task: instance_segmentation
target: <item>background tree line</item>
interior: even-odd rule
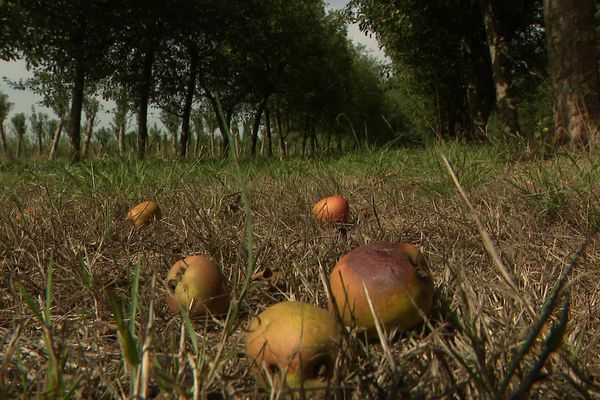
[[[38,93],[55,114],[55,119],[33,110],[28,119],[34,151],[55,157],[63,130],[67,132],[70,157],[76,160],[89,153],[92,140],[99,152],[124,152],[134,148],[140,158],[150,151],[156,154],[228,154],[230,148],[250,156],[331,151],[363,145],[390,143],[409,144],[447,138],[470,141],[520,141],[533,151],[547,144],[565,144],[578,149],[595,143],[600,110],[594,0],[442,0],[438,1],[396,0],[351,0],[344,13],[327,12],[323,1],[243,0],[176,0],[168,2],[129,0],[61,0],[51,3],[40,0],[3,0],[0,4],[0,59],[25,58],[35,77],[12,85]],[[387,67],[368,57],[350,43],[345,32],[347,20],[357,21],[366,33],[375,34],[393,62]],[[0,129],[3,153],[20,156],[27,136],[26,115],[15,115],[9,120],[15,149],[11,150],[5,129]],[[99,96],[115,102],[112,126],[95,129]],[[161,109],[162,130],[148,123],[148,111],[151,106]],[[12,106],[7,96],[0,96],[0,121],[4,124]]]

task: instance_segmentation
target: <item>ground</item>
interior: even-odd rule
[[[598,158],[593,155],[558,155],[550,160],[514,160],[493,148],[446,144],[424,149],[390,149],[360,152],[338,158],[241,161],[237,170],[233,161],[105,160],[74,164],[38,162],[0,164],[0,332],[1,367],[0,398],[136,398],[270,398],[269,389],[257,384],[244,353],[245,330],[251,317],[278,301],[299,300],[327,308],[324,279],[341,256],[359,245],[379,241],[413,242],[420,248],[429,262],[436,288],[434,306],[425,324],[407,332],[388,332],[389,353],[381,343],[366,343],[356,330],[345,332],[332,380],[330,398],[507,398],[570,398],[600,398],[600,278],[597,228],[600,215]],[[166,305],[164,280],[171,264],[194,253],[208,256],[221,267],[237,306],[228,320],[191,321],[171,313]],[[312,220],[310,210],[316,201],[329,194],[342,194],[350,201],[351,215],[346,238]],[[148,198],[158,201],[164,218],[136,231],[124,217],[132,206]],[[447,156],[475,212],[471,212],[441,158]],[[564,274],[566,285],[556,292]],[[556,306],[548,301],[556,293]],[[539,336],[532,329],[542,326]]]

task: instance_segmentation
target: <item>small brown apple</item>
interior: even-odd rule
[[[154,201],[145,201],[133,207],[126,215],[126,220],[131,220],[135,228],[139,228],[144,225],[148,223],[152,220],[157,220],[161,218],[161,211],[159,205]]]
[[[222,273],[218,267],[205,256],[191,256],[176,262],[170,269],[167,276],[167,302],[172,312],[179,313],[179,305],[189,311],[191,317],[201,317],[207,314],[222,315],[227,313],[229,306],[229,298]]]
[[[325,310],[311,304],[294,301],[274,304],[252,319],[249,325],[246,341],[246,354],[259,381],[264,385],[269,381],[278,387],[286,386],[291,389],[301,389],[314,394],[326,388],[332,376],[340,334],[338,326],[334,318]]]
[[[330,283],[332,295],[329,306],[331,313],[336,306],[345,324],[350,325],[355,322],[357,327],[364,328],[370,337],[376,337],[377,333],[373,317],[364,288],[366,287],[377,316],[387,330],[397,327],[401,329],[409,329],[419,324],[432,307],[434,288],[433,281],[426,260],[417,247],[411,244],[391,243],[381,242],[358,247],[342,257],[335,266],[330,275]]]
[[[347,200],[342,195],[333,195],[322,199],[313,206],[312,213],[316,220],[322,222],[345,223],[347,222],[349,211],[349,205]]]

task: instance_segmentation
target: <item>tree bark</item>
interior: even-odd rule
[[[466,86],[466,95],[467,107],[469,115],[469,135],[471,139],[480,140],[484,138],[486,134],[486,126],[490,111],[489,103],[485,101],[485,91],[482,83],[485,79],[478,70],[475,60],[476,56],[474,47],[473,38],[469,36],[469,33],[465,33],[461,45],[461,51],[463,70]]]
[[[270,114],[268,105],[265,105],[265,109],[264,111],[265,117],[265,121],[266,143],[266,156],[270,158],[273,154],[272,145],[272,138],[271,125]]]
[[[54,160],[58,147],[59,141],[62,131],[64,123],[64,118],[60,116],[58,124],[54,133],[50,148],[49,157],[50,160]]]
[[[85,80],[85,73],[83,56],[81,55],[76,59],[75,76],[75,80],[72,92],[72,96],[69,131],[69,150],[71,161],[79,161],[81,157],[80,149],[81,127],[81,119],[83,104]]]
[[[83,147],[82,154],[84,158],[87,157],[90,143],[93,132],[94,118],[92,117],[91,117],[87,119],[86,128],[86,136],[85,141]]]
[[[154,59],[154,50],[147,50],[144,55],[143,66],[142,83],[140,88],[138,110],[138,156],[141,160],[145,157],[145,153],[148,135],[147,118],[150,93],[152,82],[152,70]]]
[[[8,149],[5,131],[3,122],[0,122],[0,139],[2,143],[2,146],[3,152],[8,159],[12,158],[11,157],[9,152]]]
[[[259,104],[257,109],[255,113],[252,131],[251,142],[251,147],[250,152],[252,157],[256,157],[256,150],[259,130],[262,117],[266,104],[267,99],[265,97]]]
[[[285,144],[285,138],[286,138],[283,132],[282,120],[281,111],[279,107],[277,107],[276,112],[275,120],[277,128],[278,133],[281,156],[284,157],[287,155],[287,150]]]
[[[120,156],[124,156],[125,152],[125,127],[124,125],[120,125],[118,129],[118,140],[119,152]]]
[[[190,69],[187,88],[184,103],[182,119],[182,126],[180,139],[179,156],[184,157],[187,155],[188,143],[190,135],[190,121],[192,106],[195,90],[198,71],[198,55],[196,51],[193,47],[190,47]]]
[[[496,92],[496,100],[498,116],[499,121],[504,132],[511,135],[520,136],[520,129],[515,98],[513,97],[511,88],[512,82],[508,44],[500,28],[501,26],[495,12],[495,0],[479,0],[479,3],[483,17],[492,66],[492,75]]]
[[[40,130],[38,130],[37,135],[37,151],[38,157],[41,157],[43,149],[42,150],[43,144],[42,131]]]
[[[554,94],[554,130],[558,145],[567,145],[573,150],[597,143],[600,116],[600,88],[596,44],[594,12],[594,0],[565,1],[561,0],[544,0],[544,14],[551,80]]]
[[[221,153],[222,157],[227,157],[230,145],[229,141],[228,132],[228,128],[224,124],[225,122],[220,114],[223,112],[220,110],[216,99],[212,94],[212,93],[205,88],[203,88],[206,95],[210,102],[216,117],[217,125],[221,133],[223,142],[222,143]],[[213,133],[210,134],[213,135]]]

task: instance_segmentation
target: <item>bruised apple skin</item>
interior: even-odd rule
[[[159,205],[154,201],[145,201],[133,207],[126,215],[126,220],[131,220],[135,228],[139,228],[144,225],[148,223],[153,219],[157,220],[162,218],[161,211]]]
[[[434,284],[426,260],[417,247],[411,244],[381,242],[366,245],[356,248],[341,258],[335,266],[330,276],[330,284],[333,299],[329,303],[330,312],[334,312],[334,303],[346,325],[352,325],[354,320],[357,327],[366,329],[368,337],[376,337],[377,333],[372,313],[368,303],[363,284],[367,289],[377,315],[382,324],[388,331],[396,327],[404,330],[412,328],[422,322],[422,314],[428,314],[433,302]]]
[[[279,388],[284,384],[290,389],[303,389],[313,396],[325,391],[332,376],[340,335],[340,330],[333,316],[323,309],[308,303],[293,301],[274,304],[252,319],[248,328],[245,351],[253,370],[262,384],[266,386],[269,381]]]
[[[347,222],[349,211],[349,203],[342,195],[333,195],[322,199],[313,206],[312,213],[314,217],[317,221],[324,222],[343,223]]]
[[[179,305],[186,309],[192,317],[199,317],[211,314],[216,316],[225,315],[229,307],[229,298],[222,273],[216,265],[205,256],[190,256],[175,263],[170,269],[167,276],[167,303],[172,312],[179,313]]]

